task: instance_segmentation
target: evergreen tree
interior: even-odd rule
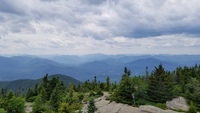
[[[89,101],[88,109],[88,113],[94,113],[97,109],[95,105],[94,99],[92,97]]]
[[[161,64],[157,67],[155,67],[155,69],[152,74],[149,78],[148,88],[147,93],[150,101],[154,102],[158,102],[162,103],[172,99],[172,92],[173,80],[169,72],[165,72],[165,71]]]
[[[94,83],[97,84],[97,78],[98,77],[94,76]]]
[[[7,108],[7,112],[10,113],[25,113],[25,100],[23,98],[19,97],[13,96],[9,101]]]
[[[2,98],[6,97],[7,93],[7,88],[2,88],[1,91],[1,97],[4,97]]]
[[[36,99],[33,105],[33,111],[31,112],[36,113],[44,113],[42,112],[46,111],[46,107],[45,109],[43,101],[40,95],[39,94],[36,98]]]
[[[47,100],[50,100],[51,96],[51,94],[52,94],[54,90],[57,85],[57,84],[59,81],[58,77],[56,77],[54,76],[50,81],[49,79],[48,87],[46,87],[46,92],[47,90],[46,94],[47,92]]]
[[[109,91],[110,89],[110,78],[108,76],[106,79],[106,91]]]
[[[200,97],[199,99],[200,95],[200,81],[199,81],[195,78],[191,78],[187,85],[186,86],[186,90],[187,88],[186,94],[188,99],[193,101],[195,105],[199,108],[200,108]]]
[[[59,109],[58,108],[61,102],[61,97],[60,93],[57,89],[57,87],[53,92],[50,99],[50,103],[55,111]]]
[[[70,83],[68,90],[69,94],[69,101],[70,105],[72,102],[73,94],[75,90],[74,89],[74,85]]]
[[[59,113],[71,113],[73,111],[69,109],[70,107],[68,106],[71,106],[67,103],[61,103],[59,109],[58,108]]]
[[[34,94],[34,91],[33,90],[29,88],[27,93],[26,96],[26,101],[30,102],[33,101],[29,99],[35,96]]]
[[[34,88],[34,96],[37,96],[39,93],[39,87],[37,82]]]
[[[56,110],[56,113],[58,109],[61,102],[62,102],[62,98],[64,93],[65,92],[63,88],[64,88],[63,84],[64,86],[63,82],[59,81],[58,82],[56,85],[56,86],[53,91],[51,95],[50,102],[50,103],[53,107],[55,112]],[[72,88],[74,91],[73,87],[74,88],[72,84]]]
[[[145,76],[144,78],[143,78],[136,76],[135,75],[132,79],[132,82],[131,82],[134,88],[135,88],[135,93],[134,91],[135,97],[135,99],[136,101],[145,100],[147,99],[147,94],[146,96],[147,90],[148,84],[147,84]]]
[[[124,73],[122,76],[122,78],[118,87],[115,89],[114,94],[113,94],[111,99],[116,101],[119,102],[127,104],[133,104],[133,99],[132,95],[135,91],[135,90],[132,84],[131,85],[131,81],[130,74],[131,74],[130,70],[128,70],[125,66]]]

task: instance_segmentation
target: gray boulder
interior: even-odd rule
[[[165,110],[158,108],[154,106],[148,105],[143,105],[138,108],[141,110],[141,113],[181,113],[179,112],[178,112],[170,110]]]
[[[186,99],[182,97],[178,97],[176,98],[172,99],[174,100],[168,101],[167,100],[166,105],[168,109],[179,110],[177,109],[188,111],[189,109],[189,107],[186,102]]]

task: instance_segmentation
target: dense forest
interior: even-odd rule
[[[132,75],[130,70],[126,67],[124,68],[124,72],[119,82],[111,82],[109,76],[105,78],[105,82],[98,81],[98,79],[95,75],[93,80],[88,80],[78,85],[74,85],[71,83],[67,88],[65,85],[59,78],[55,76],[50,79],[48,78],[48,74],[43,77],[42,81],[38,84],[36,84],[34,88],[30,88],[26,93],[7,91],[7,88],[2,88],[0,95],[0,113],[25,113],[25,102],[33,102],[33,113],[66,113],[81,112],[82,107],[84,102],[88,102],[88,113],[93,113],[96,109],[94,102],[94,99],[103,95],[103,92],[108,92],[112,95],[107,99],[121,103],[128,104],[136,107],[142,105],[148,104],[156,106],[165,109],[165,102],[179,96],[185,97],[190,107],[189,111],[184,111],[192,113],[200,110],[200,65],[196,65],[192,67],[178,67],[173,71],[166,71],[161,63],[151,72],[148,71],[148,67],[146,67],[146,75],[140,76],[136,76]]]

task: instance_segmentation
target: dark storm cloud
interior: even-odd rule
[[[99,5],[107,1],[108,0],[83,0],[80,2],[86,3],[90,5]]]
[[[186,34],[192,36],[200,36],[200,26],[192,27],[194,26],[185,26],[183,25],[182,27],[176,26],[177,27],[172,27],[168,29],[163,30],[161,29],[157,29],[143,28],[139,28],[134,30],[134,31],[124,35],[124,36],[129,37],[139,38],[150,37],[159,36],[166,35],[181,34]]]
[[[1,0],[0,3],[0,12],[7,13],[15,14],[19,15],[23,15],[25,13],[22,11],[22,7],[18,7],[20,4],[20,2],[16,2],[9,0]]]
[[[14,32],[20,32],[21,28],[28,27],[31,29],[30,21],[46,21],[57,26],[61,27],[61,29],[66,30],[72,29],[77,30],[71,34],[76,34],[85,37],[92,37],[98,39],[103,39],[108,37],[123,36],[131,37],[136,38],[158,36],[170,34],[177,34],[184,33],[189,35],[193,34],[198,35],[200,34],[199,30],[200,26],[199,20],[200,16],[197,12],[200,11],[195,1],[189,2],[182,0],[182,2],[168,1],[159,0],[153,1],[135,1],[125,0],[121,1],[103,0],[67,0],[69,1],[61,0],[42,0],[30,1],[18,0],[14,1],[10,0],[0,0],[0,11],[4,13],[9,13],[14,14],[21,16],[17,16],[2,14],[5,19],[9,19],[10,23],[12,24],[10,29]],[[186,3],[196,4],[193,7],[187,6]],[[61,25],[54,20],[58,20],[63,23]],[[16,25],[16,28],[13,28],[13,25]]]

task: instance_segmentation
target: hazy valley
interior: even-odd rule
[[[154,68],[154,66],[158,66],[159,64],[163,65],[165,69],[171,71],[176,69],[176,67],[191,66],[195,65],[200,63],[200,55],[116,55],[94,54],[89,55],[85,55],[79,56],[68,55],[36,56],[20,56],[6,57],[0,56],[0,81],[8,81],[20,79],[37,79],[42,77],[46,74],[52,75],[53,74],[62,74],[70,76],[75,78],[81,81],[84,81],[88,79],[93,79],[94,76],[97,76],[98,80],[105,81],[105,79],[108,75],[112,81],[119,81],[123,72],[123,67],[127,67],[131,70],[132,74],[130,75],[135,76],[133,75],[141,76],[145,75],[147,66],[149,74]]]

